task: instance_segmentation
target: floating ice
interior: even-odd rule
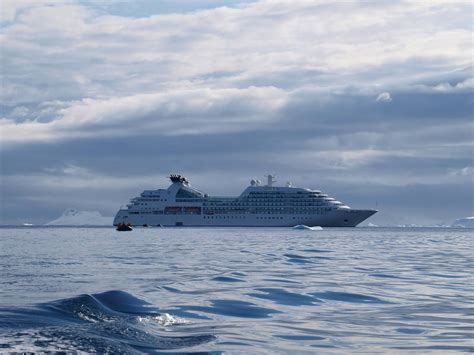
[[[293,229],[300,230],[311,230],[315,231],[319,230],[323,230],[323,228],[319,226],[314,226],[312,227],[304,225],[297,225],[293,227]]]

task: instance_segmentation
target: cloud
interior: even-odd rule
[[[37,7],[43,7],[58,4],[58,2],[54,0],[2,0],[1,6],[0,19],[1,22],[13,22],[16,18],[19,13],[26,10],[27,11],[32,8]],[[69,2],[68,0],[63,0],[62,4]]]
[[[14,119],[21,118],[27,116],[29,112],[29,110],[27,107],[21,106],[16,106],[18,107],[14,107],[9,114],[9,118],[10,117]]]
[[[172,90],[162,93],[155,93],[103,99],[85,99],[71,102],[66,106],[59,105],[56,110],[50,113],[54,118],[45,122],[34,120],[17,122],[12,118],[0,118],[0,129],[4,145],[22,143],[26,141],[48,141],[62,139],[93,137],[101,136],[105,134],[118,137],[147,132],[155,132],[160,135],[173,135],[230,132],[253,129],[266,124],[275,118],[275,112],[285,104],[287,93],[274,87],[250,87],[245,89],[211,89],[207,88]]]
[[[49,168],[43,168],[43,171],[33,175],[24,176],[20,175],[14,175],[8,176],[8,183],[13,184],[13,179],[17,185],[19,183],[40,190],[50,190],[52,189],[63,190],[67,189],[81,191],[85,189],[94,190],[116,190],[130,187],[131,185],[140,186],[152,185],[156,179],[156,176],[130,176],[122,177],[114,175],[110,175],[94,171],[82,166],[71,163],[62,166]],[[165,176],[167,174],[163,172],[162,175]]]
[[[459,82],[453,85],[449,83],[440,83],[433,87],[433,90],[441,92],[471,92],[471,94],[474,87],[474,78],[469,78],[461,82]]]
[[[377,102],[391,102],[392,100],[390,93],[386,92],[383,92],[378,95],[376,99]]]
[[[474,175],[474,167],[472,166],[467,166],[460,169],[452,169],[450,173],[451,175],[456,176],[468,177],[472,178]]]
[[[316,84],[324,76],[324,86],[329,92],[340,77],[347,80],[355,79],[353,86],[374,85],[369,73],[398,70],[396,79],[390,72],[378,76],[377,86],[388,80],[411,81],[420,75],[420,68],[412,72],[410,60],[422,63],[421,73],[447,71],[470,63],[471,32],[469,26],[458,25],[470,22],[470,6],[452,5],[448,6],[395,3],[368,7],[358,3],[332,4],[328,2],[261,2],[247,4],[236,8],[223,7],[182,14],[157,15],[139,18],[109,15],[78,3],[30,6],[25,8],[16,21],[2,27],[2,47],[5,71],[2,101],[10,105],[32,102],[104,97],[122,97],[174,87],[185,82],[192,86],[233,87],[237,85],[254,86],[266,78],[265,86],[298,86],[305,83],[305,75],[294,75],[295,71],[320,74],[312,84]],[[456,24],[449,21],[436,22],[441,18],[457,18]],[[342,10],[351,12],[350,22]]]

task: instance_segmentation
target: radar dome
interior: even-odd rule
[[[257,181],[253,179],[251,181],[251,186],[255,186],[257,183]]]

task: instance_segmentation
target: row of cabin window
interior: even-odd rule
[[[160,215],[164,214],[171,215],[179,214],[194,215],[198,215],[202,213],[195,211],[187,211],[183,213],[184,212],[178,211],[174,212],[168,211],[165,213],[162,211],[139,211],[141,212],[135,211],[130,211],[129,214],[136,214],[134,215],[143,214],[156,214]]]
[[[151,202],[166,201],[168,200],[164,199],[162,200],[156,200],[152,201],[154,200],[148,200]],[[148,205],[148,203],[133,203],[136,205]]]
[[[261,211],[257,210],[253,211],[241,211],[242,214],[246,213],[255,214],[324,214],[329,211],[331,211],[331,208],[326,208],[324,209],[317,209],[295,210],[288,211],[280,210],[273,210]],[[183,214],[188,215],[199,215],[202,213],[199,211],[164,211],[130,211],[129,214],[136,214],[134,215],[143,214],[156,214],[163,215],[161,214],[172,215],[179,215]],[[209,210],[205,210],[203,214],[215,214],[236,213],[236,211],[228,210]]]
[[[239,213],[246,214],[244,213],[257,214],[316,214],[322,214],[333,209],[329,207],[325,207],[323,208],[306,208],[298,209],[290,208],[286,209],[282,208],[264,209],[249,209],[241,211],[237,211],[232,209],[227,209],[223,208],[219,209],[204,209],[204,214],[216,214],[235,213]]]
[[[141,198],[140,201],[156,202],[159,201],[167,201],[167,199],[160,199],[156,198],[152,199],[147,199]]]
[[[306,200],[311,200],[318,199],[327,198],[330,196],[326,195],[319,195],[315,196],[269,196],[251,197],[235,198],[225,199],[225,200],[241,201],[243,200],[248,201],[269,200],[275,201],[276,200],[299,200],[297,201]],[[224,199],[218,198],[210,198],[212,199],[207,199],[211,202],[217,201],[218,202],[222,201]]]
[[[307,202],[303,203],[233,203],[229,204],[224,203],[220,204],[214,203],[204,203],[203,206],[206,207],[216,207],[223,206],[221,207],[236,206],[243,207],[264,206],[287,206],[292,207],[297,206],[295,207],[302,206],[321,206],[328,205],[328,203],[316,202]]]
[[[301,198],[314,197],[318,197],[322,195],[327,195],[325,194],[264,194],[256,195],[250,194],[246,197],[249,198]]]

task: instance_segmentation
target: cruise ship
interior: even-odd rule
[[[137,197],[131,199],[129,204],[117,212],[113,222],[115,226],[126,224],[134,226],[206,226],[235,227],[290,227],[298,225],[329,227],[354,227],[374,214],[377,210],[365,209],[354,209],[320,191],[306,188],[293,187],[290,182],[283,186],[275,186],[275,175],[267,175],[267,182],[264,186],[260,180],[251,180],[250,185],[237,197],[213,197],[191,186],[189,180],[181,175],[173,174],[169,176],[171,184],[167,189],[145,190]]]

